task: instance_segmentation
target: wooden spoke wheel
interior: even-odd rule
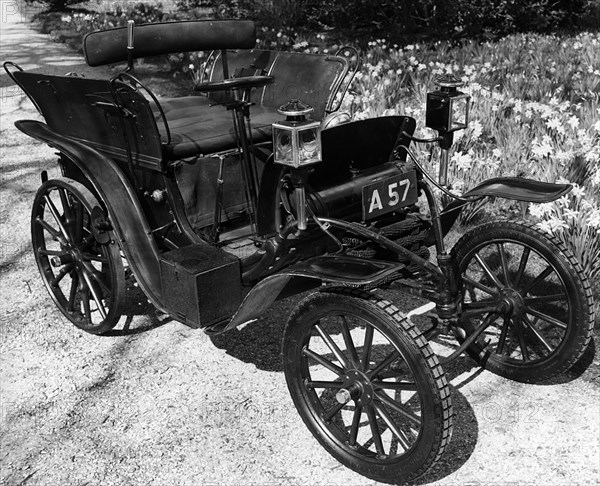
[[[468,232],[458,241],[453,250],[462,279],[462,307],[460,323],[467,337],[483,326],[481,337],[468,349],[469,353],[487,369],[505,377],[524,382],[534,382],[548,379],[569,369],[581,356],[589,343],[594,323],[592,294],[586,277],[580,265],[569,250],[557,239],[532,226],[510,222],[496,222],[482,225]]]
[[[416,328],[390,303],[365,292],[338,289],[314,293],[299,304],[287,323],[283,340],[284,369],[288,387],[298,412],[315,438],[341,463],[367,477],[380,481],[397,483],[414,479],[429,470],[441,456],[450,439],[453,418],[449,387],[436,355]]]
[[[33,206],[31,222],[33,249],[41,276],[54,302],[65,316],[78,327],[90,333],[99,334],[112,329],[121,315],[121,304],[124,299],[125,289],[124,269],[118,245],[98,201],[86,187],[75,181],[65,178],[59,178],[44,182],[36,194]]]

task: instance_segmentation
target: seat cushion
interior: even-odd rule
[[[161,100],[161,104],[171,133],[171,143],[165,147],[164,152],[166,159],[175,160],[200,155],[205,155],[235,148],[237,144],[234,131],[233,118],[233,112],[222,105],[211,105],[207,98],[199,96],[184,97]],[[252,137],[254,143],[269,141],[272,135],[271,124],[281,119],[275,108],[254,105],[250,107],[250,122]],[[156,119],[160,131],[164,135],[164,127],[160,119],[160,114],[156,113]]]

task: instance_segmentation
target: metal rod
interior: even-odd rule
[[[449,149],[442,148],[441,151],[440,157],[439,174],[438,181],[441,186],[446,186],[448,181],[448,173],[449,153]]]

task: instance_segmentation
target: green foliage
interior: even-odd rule
[[[345,33],[384,35],[387,39],[400,42],[407,36],[425,36],[431,38],[493,38],[517,32],[550,32],[562,28],[600,27],[600,0],[455,0],[451,2],[444,0],[380,0],[376,2],[369,0],[176,0],[180,11],[189,11],[199,7],[210,8],[218,18],[253,18],[263,26],[278,29],[290,28],[303,29],[333,30]]]

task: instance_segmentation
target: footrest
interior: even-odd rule
[[[290,268],[286,273],[299,276],[316,277],[321,279],[327,283],[336,283],[353,286],[365,286],[373,284],[398,271],[405,267],[405,264],[387,262],[375,260],[367,260],[356,257],[342,256],[330,255],[332,256],[319,256],[305,261]]]

